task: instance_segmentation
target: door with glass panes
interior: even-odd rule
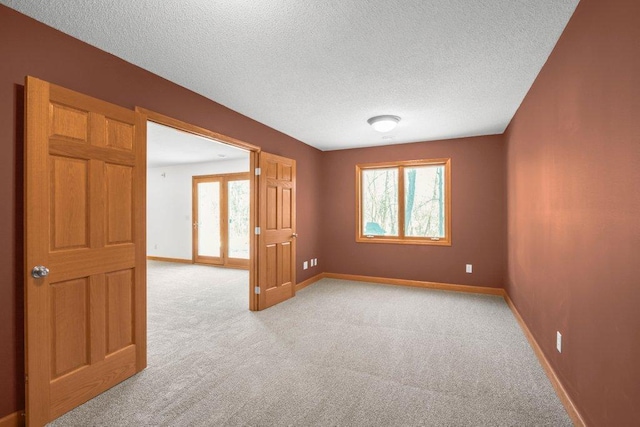
[[[248,173],[193,176],[193,262],[240,268],[249,268],[250,238],[250,182]]]

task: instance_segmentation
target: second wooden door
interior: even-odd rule
[[[296,164],[295,160],[261,151],[259,160],[260,168],[259,191],[259,215],[260,233],[258,241],[259,261],[258,260],[259,310],[265,309],[295,296],[296,250]]]
[[[41,426],[145,368],[146,364],[146,295],[145,222],[146,128],[143,115],[28,76],[26,86],[25,204],[26,250],[25,294],[26,418],[28,426]]]

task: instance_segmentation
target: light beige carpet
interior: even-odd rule
[[[507,305],[500,297],[466,294],[325,279],[299,292],[295,298],[260,313],[248,312],[248,273],[244,271],[156,262],[149,262],[148,296],[148,369],[56,420],[53,426],[317,426],[571,426],[570,420]]]

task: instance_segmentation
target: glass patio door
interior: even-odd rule
[[[194,199],[193,226],[193,242],[194,262],[200,263],[217,264],[223,264],[222,238],[221,227],[222,223],[221,218],[221,207],[222,203],[221,190],[221,180],[216,178],[194,177],[193,195]]]
[[[241,268],[249,268],[250,244],[250,182],[248,173],[238,173],[221,175],[197,176],[193,177],[193,262]]]
[[[231,266],[245,267],[249,267],[250,235],[250,181],[247,179],[230,179],[227,180],[227,232],[227,264]]]

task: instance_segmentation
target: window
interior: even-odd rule
[[[451,245],[450,159],[434,159],[357,165],[356,170],[357,207],[356,212],[356,242],[441,245]]]

